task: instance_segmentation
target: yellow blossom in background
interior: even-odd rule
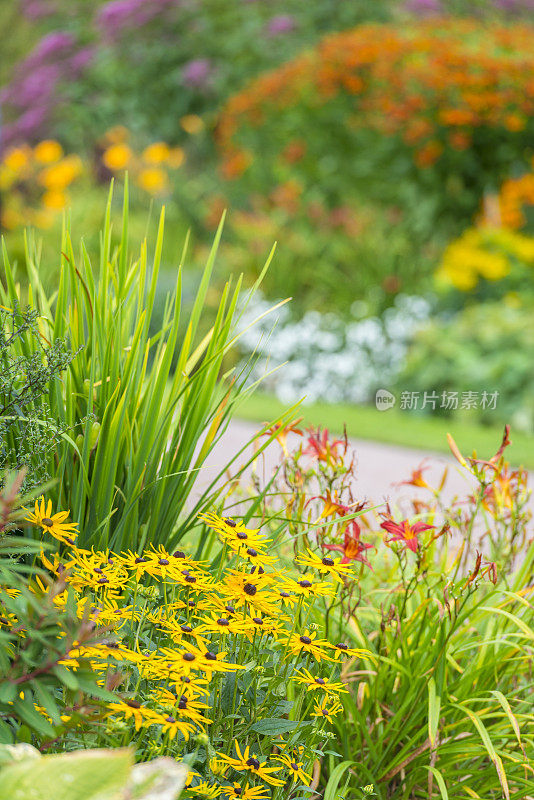
[[[197,115],[191,114],[185,116],[180,119],[180,125],[188,134],[193,135],[200,133],[204,128],[204,123],[201,117]]]
[[[18,173],[28,166],[31,155],[30,149],[26,146],[22,146],[8,150],[3,159],[3,163],[6,168],[16,173]]]
[[[106,167],[112,171],[126,169],[130,163],[133,155],[131,148],[126,143],[118,143],[112,145],[106,149],[102,157],[103,162]]]
[[[68,197],[64,192],[53,190],[44,193],[42,197],[42,203],[45,209],[57,211],[66,208]]]
[[[146,147],[142,154],[142,157],[144,161],[150,164],[159,164],[164,162],[168,159],[170,152],[169,146],[165,142],[159,141],[161,142],[156,142]]]
[[[80,157],[74,154],[66,157],[57,163],[43,170],[38,176],[39,183],[50,191],[61,191],[71,184],[83,171],[83,165]]]
[[[129,132],[127,128],[121,125],[117,125],[108,130],[104,135],[104,139],[111,144],[115,144],[126,141],[129,136]]]
[[[137,182],[140,187],[151,194],[159,194],[167,189],[167,175],[162,169],[156,168],[142,170],[137,177]]]
[[[63,157],[63,149],[57,140],[43,140],[34,147],[34,157],[39,163],[46,164],[54,163]]]
[[[185,153],[183,149],[179,147],[174,147],[169,150],[167,161],[168,165],[173,169],[177,169],[184,163],[185,159]]]

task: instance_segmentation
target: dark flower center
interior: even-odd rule
[[[256,758],[252,757],[247,760],[246,764],[256,770],[258,770],[260,766],[260,761]]]
[[[188,602],[188,606],[192,608],[193,607],[195,607],[195,601],[193,600],[189,600]]]
[[[311,643],[311,638],[307,636],[301,636],[300,638],[300,642],[306,645],[312,644]]]
[[[325,681],[324,679],[320,677],[316,677],[315,680],[316,683],[320,685],[325,685]]]
[[[328,712],[329,713],[327,709],[323,709],[322,712],[323,716],[328,716]]]
[[[170,716],[166,718],[165,721],[171,724],[172,724],[176,723],[176,719],[174,717]]]
[[[306,580],[302,580],[298,582],[301,587],[304,588],[309,588],[313,585],[312,584],[310,581]]]
[[[226,605],[225,608],[226,611],[231,614],[236,614],[235,609],[234,607],[230,605]]]
[[[182,632],[187,633],[189,633],[193,631],[192,627],[188,625],[180,625]]]
[[[348,650],[348,646],[346,643],[342,642],[339,643],[335,645],[338,649],[343,650],[343,651]]]
[[[233,528],[235,528],[237,523],[232,520],[233,519],[228,518],[224,518],[223,521],[224,522],[229,526]]]
[[[249,583],[245,583],[243,589],[246,594],[250,596],[254,596],[257,592],[257,587],[254,585]]]
[[[299,768],[297,763],[291,762],[290,766],[294,771],[298,771]]]
[[[44,517],[43,519],[42,517],[42,524],[44,524],[46,526],[53,526],[54,523],[52,519],[48,517]]]
[[[98,568],[94,568],[94,572],[98,574],[103,574],[103,570],[102,569],[97,567]]]
[[[242,540],[246,540],[248,537],[247,533],[243,531],[239,531],[236,535],[238,539]]]
[[[217,624],[224,627],[229,625],[229,620],[225,618],[220,618],[218,619],[217,620]]]
[[[98,580],[98,584],[105,584],[109,582],[107,577],[103,576]]]
[[[188,574],[185,578],[186,582],[192,583],[196,583],[196,579],[197,580],[195,576]]]
[[[254,574],[257,570],[258,574],[264,574],[265,570],[260,566],[254,566],[250,571],[251,574]]]
[[[328,557],[323,557],[322,562],[323,565],[328,566],[333,566],[335,562],[334,561],[334,560]]]
[[[234,787],[233,791],[235,796],[241,796],[242,792],[243,791],[241,787]]]
[[[135,564],[144,563],[148,560],[147,559],[143,557],[137,557],[134,562]]]
[[[290,597],[290,593],[284,592],[286,591],[281,591],[280,594],[280,596],[284,598],[288,598]]]
[[[173,557],[179,559],[183,559],[186,557],[184,552],[182,551],[176,551],[173,553]]]
[[[137,709],[141,708],[141,704],[137,701],[135,700],[127,699],[125,702],[130,708]]]
[[[217,660],[217,656],[215,653],[208,651],[205,654],[205,658],[208,660],[214,661]]]
[[[160,566],[161,565],[169,565],[170,561],[164,558],[160,558],[158,562]]]
[[[178,708],[181,710],[185,710],[187,707],[187,700],[183,695],[178,704]]]
[[[181,681],[185,683],[190,683],[191,681],[191,679],[187,676],[182,676]]]
[[[183,654],[183,660],[188,662],[192,662],[196,659],[195,658],[194,654],[187,652]]]
[[[259,625],[263,625],[263,619],[262,619],[258,617],[254,617],[253,620],[254,623]]]
[[[67,543],[71,545],[73,545],[75,544],[75,540],[67,537],[66,540]],[[113,562],[110,560],[108,563],[112,564]]]
[[[246,551],[248,555],[252,557],[256,557],[258,554],[259,553],[255,550],[256,549],[250,548]]]

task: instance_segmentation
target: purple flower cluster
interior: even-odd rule
[[[444,14],[444,9],[440,0],[407,0],[404,7],[406,11],[419,16],[432,16]]]
[[[203,58],[194,59],[186,63],[182,69],[182,81],[184,85],[191,89],[204,89],[208,87],[213,73],[211,62],[207,59]]]
[[[288,33],[294,30],[296,26],[296,20],[290,15],[276,15],[270,19],[267,25],[267,33],[271,36],[276,36]]]
[[[180,5],[180,0],[112,0],[100,8],[96,16],[96,23],[98,28],[107,39],[113,40],[120,36],[125,30],[141,27],[159,16],[168,9]]]
[[[76,41],[70,33],[63,31],[54,31],[44,36],[26,58],[18,64],[11,83],[0,92],[0,103],[6,107],[7,117],[14,120],[4,126],[2,132],[2,148],[23,141],[34,140],[47,133],[44,129],[60,99],[60,86],[62,81],[77,75],[85,68],[90,61],[93,52],[90,48],[76,49]]]
[[[20,6],[23,16],[32,21],[37,21],[53,15],[58,12],[55,4],[49,0],[20,0]]]

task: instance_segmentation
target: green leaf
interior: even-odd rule
[[[432,766],[428,766],[427,769],[432,773],[436,780],[438,784],[441,794],[442,800],[449,800],[448,792],[446,786],[443,776],[439,770]]]
[[[115,749],[113,750],[90,750],[58,755],[51,755],[36,759],[25,759],[3,769],[0,784],[0,800],[80,800],[118,800],[126,786],[132,769],[133,755],[129,749]]]
[[[45,717],[38,713],[31,702],[25,699],[17,698],[13,703],[13,710],[17,716],[31,728],[46,737],[55,737],[55,730]]]
[[[441,697],[436,694],[436,684],[434,678],[430,677],[428,684],[428,724],[429,736],[432,748],[435,747],[439,722],[441,705]]]
[[[266,718],[257,722],[250,727],[252,731],[261,735],[270,736],[274,736],[280,734],[287,733],[294,730],[300,724],[296,721],[288,720],[281,718]]]
[[[344,775],[355,763],[353,760],[347,760],[336,766],[330,775],[324,794],[324,800],[335,800],[337,793],[338,787]]]

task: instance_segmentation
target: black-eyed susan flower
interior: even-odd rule
[[[216,798],[220,796],[222,791],[222,787],[216,784],[213,784],[206,781],[201,781],[200,783],[188,787],[188,795],[194,797],[205,798],[205,800],[211,800],[212,798]]]
[[[172,741],[179,732],[187,742],[190,736],[195,730],[195,725],[191,723],[177,718],[170,714],[161,714],[154,711],[152,721],[148,724],[155,724],[161,726],[161,730],[163,734],[167,734]]]
[[[69,545],[74,545],[78,532],[78,523],[66,522],[70,512],[66,511],[52,513],[53,506],[51,500],[46,501],[42,496],[35,504],[33,512],[26,508],[22,509],[29,514],[24,519],[32,524],[40,526],[44,532],[49,534],[62,543]]]
[[[336,695],[341,692],[349,691],[344,683],[331,681],[329,678],[323,678],[322,676],[314,675],[306,669],[302,668],[293,678],[295,682],[306,686],[307,691],[313,691],[322,692],[326,694],[332,694]]]
[[[282,786],[285,782],[274,777],[273,773],[279,772],[282,768],[281,766],[267,766],[267,761],[261,761],[255,754],[251,754],[249,745],[242,753],[238,742],[234,741],[237,758],[233,758],[221,753],[217,753],[218,760],[227,763],[236,771],[248,771],[256,775],[267,783],[274,786]]]
[[[297,759],[294,755],[282,754],[274,759],[287,767],[289,774],[292,779],[294,784],[300,782],[307,786],[309,786],[311,782],[311,776],[305,772],[303,762],[297,760]]]
[[[233,604],[237,607],[247,604],[258,610],[268,614],[274,615],[277,609],[274,602],[275,598],[272,592],[268,590],[269,579],[263,575],[257,573],[251,574],[242,570],[230,570],[226,575],[223,582],[222,590],[223,594],[233,601]]]
[[[286,635],[282,635],[278,638],[284,645],[287,651],[284,657],[288,658],[291,655],[299,656],[304,653],[309,654],[318,662],[324,660],[329,661],[333,660],[328,652],[329,643],[325,640],[317,639],[317,632],[306,629],[303,633],[296,632]]]
[[[314,704],[314,710],[311,715],[311,716],[330,721],[343,710],[342,704],[337,701],[332,701],[330,698],[326,697]]]
[[[201,618],[199,629],[200,633],[214,633],[239,635],[245,632],[247,625],[245,618],[240,615],[238,617],[235,611],[232,613],[225,609],[221,614],[217,611],[212,611],[210,617]]]
[[[259,552],[264,551],[271,540],[265,538],[260,535],[258,529],[251,529],[247,528],[241,523],[237,522],[230,518],[223,518],[218,516],[212,512],[208,512],[199,516],[206,524],[209,527],[217,533],[223,542],[236,551],[242,548],[253,548]]]
[[[111,716],[121,715],[127,720],[133,718],[136,730],[140,729],[142,725],[149,725],[153,723],[157,715],[152,709],[144,706],[136,700],[132,699],[128,699],[119,701],[115,703],[108,703],[107,708]]]
[[[371,655],[368,650],[350,647],[346,642],[339,642],[336,644],[329,644],[327,646],[333,650],[334,657],[336,660],[343,657],[356,657],[369,656]]]
[[[229,786],[222,787],[222,793],[231,800],[262,800],[268,797],[269,790],[264,786],[252,786],[247,783],[243,786],[236,782]]]
[[[294,594],[305,598],[314,597],[332,597],[335,591],[331,583],[323,581],[316,580],[314,576],[305,574],[295,581],[291,580],[286,582],[289,586]]]
[[[351,566],[346,564],[342,564],[339,558],[335,559],[327,555],[321,557],[315,554],[312,550],[308,549],[308,556],[300,556],[295,560],[301,565],[313,568],[322,574],[329,575],[335,580],[342,583],[344,577],[348,577],[353,574]]]

